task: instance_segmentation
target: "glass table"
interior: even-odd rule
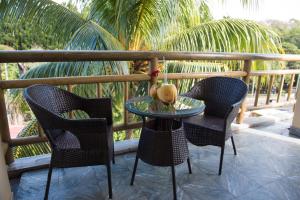
[[[192,173],[190,164],[188,148],[181,119],[197,115],[203,112],[205,107],[203,101],[201,101],[187,97],[182,96],[178,96],[174,105],[167,105],[158,100],[156,100],[149,96],[143,96],[131,99],[126,102],[125,106],[128,111],[142,117],[143,121],[143,124],[136,157],[131,181],[131,185],[133,185],[138,161],[140,159],[149,164],[157,166],[170,166],[172,171],[173,191],[174,199],[177,199],[176,193],[176,189],[175,166],[184,162],[187,161],[188,165],[189,173]],[[149,117],[149,121],[145,119]]]

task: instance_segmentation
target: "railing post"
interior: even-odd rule
[[[11,140],[8,121],[7,114],[7,112],[5,102],[4,90],[0,88],[0,132],[2,139],[3,142],[8,145],[6,152],[4,152],[5,154],[5,159],[7,164],[11,164],[14,161],[12,148],[10,146]]]
[[[266,104],[267,106],[270,102],[270,99],[272,91],[273,83],[274,83],[275,75],[271,75],[270,82],[269,80],[269,85],[267,93]]]
[[[11,164],[14,160],[13,155],[13,151],[10,144],[11,144],[11,139],[10,135],[9,126],[7,115],[6,105],[5,100],[5,96],[4,89],[0,88],[0,136],[1,134],[0,140],[1,144],[3,141],[4,145],[4,152],[5,156],[6,164]],[[2,74],[1,65],[0,68],[0,82],[2,79]],[[0,84],[1,86],[1,82]]]
[[[179,91],[179,79],[176,79],[175,81],[175,85],[178,91]]]
[[[247,74],[247,75],[243,77],[243,81],[248,85],[249,85],[250,75],[251,70],[252,60],[245,60],[244,63],[243,72],[244,70]],[[246,98],[241,107],[241,110],[238,116],[236,121],[237,121],[238,124],[241,124],[242,123],[244,119],[244,115],[247,109]]]
[[[158,60],[158,58],[156,57],[154,58],[152,58],[150,63],[150,67],[149,74],[151,75],[150,84],[151,86],[157,82],[157,76],[153,76],[152,74],[157,70]]]
[[[71,93],[72,93],[72,85],[68,84],[67,87],[67,91]],[[68,114],[69,118],[72,119],[74,118],[74,114],[71,110]]]
[[[281,75],[281,79],[278,93],[277,98],[277,103],[279,103],[282,92],[283,87],[284,83],[284,79],[285,79],[284,75]]]
[[[96,86],[96,92],[97,98],[101,98],[102,96],[102,87],[101,83],[97,83]]]
[[[257,86],[256,89],[256,93],[255,97],[254,106],[257,106],[258,105],[258,101],[260,93],[261,87],[261,80],[262,76],[258,76]],[[254,85],[253,86],[254,88]]]
[[[125,81],[127,82],[124,82],[124,125],[127,126],[131,122],[133,118],[133,114],[129,113],[125,107],[125,104],[126,102],[129,98],[129,82]],[[126,135],[125,139],[127,139],[125,140],[131,139],[133,132],[133,130],[131,129],[125,131]]]
[[[128,82],[125,82],[124,85],[124,124],[127,125],[128,125],[128,120],[129,120],[128,116],[128,112],[126,108],[125,110],[125,104],[129,97],[128,86]]]
[[[287,99],[287,101],[290,101],[290,99],[292,91],[294,81],[295,77],[295,74],[292,74],[291,77],[291,81],[289,85]]]

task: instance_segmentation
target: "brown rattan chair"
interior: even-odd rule
[[[35,85],[25,89],[24,96],[49,140],[51,146],[52,152],[44,200],[48,198],[52,172],[52,168],[61,168],[85,166],[98,165],[106,165],[107,170],[109,194],[109,198],[112,198],[111,173],[111,159],[114,163],[114,152],[112,123],[112,110],[111,99],[107,98],[93,99],[86,99],[61,89],[48,85]],[[62,115],[73,110],[83,110],[91,117],[87,119],[67,119]]]
[[[234,78],[220,77],[211,77],[203,80],[195,84],[195,86],[183,96],[186,96],[205,101],[205,106],[204,114],[189,118],[184,119],[184,128],[188,141],[195,145],[200,146],[212,145],[221,147],[221,152],[219,168],[219,175],[221,175],[222,169],[223,157],[225,145],[225,141],[230,138],[232,143],[235,156],[236,154],[236,150],[231,130],[231,124],[236,117],[239,111],[239,109],[248,91],[247,86],[243,81]]]

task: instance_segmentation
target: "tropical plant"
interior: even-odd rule
[[[55,37],[45,32],[39,28],[29,22],[25,20],[21,20],[17,23],[11,23],[10,20],[1,20],[0,23],[0,44],[2,44],[10,46],[17,50],[24,50],[34,48],[36,49],[39,48],[56,49],[63,48],[63,43],[57,41]]]
[[[274,31],[278,33],[278,34],[282,39],[283,43],[282,44],[284,51],[289,54],[300,54],[300,20],[299,20],[292,19],[287,22],[283,22],[275,20],[271,20],[267,21],[267,23]],[[287,64],[287,68],[294,69],[299,69],[300,67],[300,62],[288,62]]]
[[[64,49],[69,50],[149,50],[172,51],[243,52],[277,53],[280,46],[279,37],[265,26],[249,20],[231,19],[214,20],[210,12],[208,0],[93,0],[89,1],[83,0],[77,0],[90,8],[89,13],[84,16],[50,0],[0,0],[0,20],[7,18],[12,22],[24,19],[56,37],[58,41],[69,41]],[[48,63],[30,69],[22,78],[32,78],[62,76],[121,74],[144,72],[148,71],[140,69],[147,67],[148,63],[136,61],[132,63],[122,62],[92,62]],[[74,87],[76,93],[90,97],[95,95],[95,85],[83,85]],[[122,99],[121,84],[111,84],[103,89],[115,91],[106,94],[113,94],[117,106],[121,104],[117,101]],[[258,0],[239,0],[245,5],[256,5]],[[185,72],[189,67],[181,67],[178,72]],[[189,64],[181,62],[182,66]],[[226,1],[220,0],[220,3]]]

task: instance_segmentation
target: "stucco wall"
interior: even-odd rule
[[[11,190],[7,173],[7,167],[5,163],[3,151],[3,145],[0,137],[0,200],[10,200],[11,198]]]

